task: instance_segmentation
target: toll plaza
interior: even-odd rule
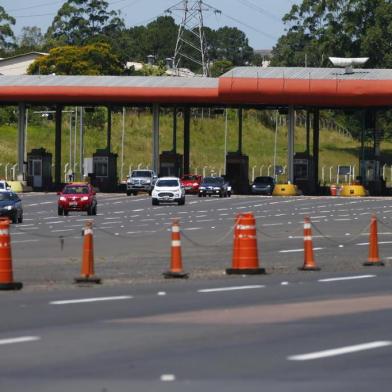
[[[63,106],[107,106],[106,156],[112,162],[107,165],[110,172],[107,189],[111,189],[117,178],[113,164],[115,158],[111,155],[111,112],[113,106],[150,106],[152,111],[151,138],[152,147],[151,166],[157,172],[189,173],[191,142],[191,109],[201,107],[234,108],[238,110],[238,150],[227,153],[225,170],[227,177],[232,179],[238,192],[244,192],[248,177],[248,157],[242,152],[242,110],[249,107],[259,110],[275,108],[283,111],[287,117],[287,183],[298,183],[307,193],[316,194],[320,191],[319,170],[319,150],[320,110],[348,108],[363,113],[363,134],[373,135],[373,146],[365,146],[364,140],[361,149],[358,181],[367,186],[373,194],[381,194],[385,188],[380,176],[380,132],[377,128],[377,112],[392,105],[392,70],[341,68],[238,67],[217,78],[145,77],[31,75],[17,76],[0,76],[0,105],[18,105],[18,150],[17,176],[20,181],[28,180],[28,169],[25,163],[26,123],[26,108],[36,105],[54,105],[55,127],[54,166],[54,186],[61,186],[62,180],[61,128],[62,110]],[[173,109],[173,145],[172,154],[160,151],[159,140],[159,115],[162,107]],[[297,109],[304,110],[311,121],[307,121],[306,131],[307,147],[304,151],[295,151],[294,143],[295,127],[295,113]],[[182,110],[183,132],[183,156],[176,155],[177,131],[177,110]],[[94,166],[101,171],[103,156],[95,156],[101,163]]]

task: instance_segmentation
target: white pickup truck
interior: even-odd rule
[[[141,169],[133,170],[131,174],[127,177],[126,192],[128,196],[132,195],[130,194],[137,195],[137,193],[142,191],[146,192],[150,195],[157,179],[158,178],[156,174],[153,170]]]

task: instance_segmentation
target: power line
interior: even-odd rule
[[[249,0],[236,0],[239,2],[249,8],[258,12],[262,14],[270,17],[276,20],[277,21],[281,22],[281,18],[280,18],[274,14],[268,11],[256,4]]]

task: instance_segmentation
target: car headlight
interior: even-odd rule
[[[199,184],[195,182],[196,183],[191,184],[194,186],[197,186]]]
[[[205,190],[206,188],[204,186],[200,186],[199,189],[200,190]]]
[[[254,184],[251,186],[254,188],[257,186]]]
[[[212,189],[216,190],[220,190],[220,187],[215,187]]]
[[[11,210],[15,207],[11,205],[9,205],[5,207],[5,209],[10,211]]]
[[[62,196],[61,196],[59,200],[62,201],[66,201],[66,197]]]
[[[85,201],[89,200],[89,197],[87,196],[83,196],[81,199],[81,201]]]

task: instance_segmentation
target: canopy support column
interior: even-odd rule
[[[177,109],[175,106],[173,109],[173,126],[172,145],[172,152],[175,153],[177,152]]]
[[[184,154],[184,174],[188,174],[190,171],[190,108],[184,108],[184,150],[183,148]]]
[[[61,184],[62,180],[61,171],[61,134],[62,112],[62,108],[61,104],[56,106],[55,117],[55,184],[57,185]]]
[[[318,173],[319,163],[319,115],[319,109],[315,109],[314,111],[313,120],[313,162],[314,180],[314,184],[316,192],[317,194],[319,190],[319,177]]]
[[[107,109],[107,141],[106,148],[108,153],[110,153],[111,147],[111,140],[112,122],[112,113],[110,105]]]
[[[17,160],[18,158],[17,180],[21,181],[25,180],[26,176],[25,169],[25,155],[26,133],[26,125],[27,121],[26,116],[26,107],[25,103],[19,103],[18,108],[18,155]]]
[[[288,110],[288,145],[287,168],[287,179],[289,183],[293,183],[294,181],[294,144],[295,122],[295,114],[294,107],[289,105]]]
[[[243,112],[242,108],[239,108],[238,111],[238,153],[241,154],[242,154],[243,128]]]
[[[153,104],[152,111],[153,109],[153,117],[152,138],[152,169],[156,172],[154,173],[158,173],[159,169],[159,128],[160,108],[159,104]]]

